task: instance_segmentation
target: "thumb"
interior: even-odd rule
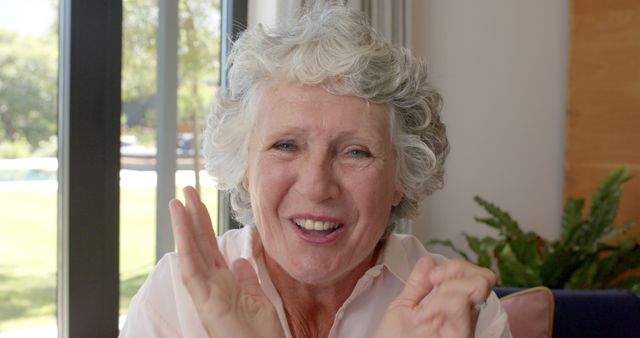
[[[242,290],[248,294],[253,296],[262,297],[266,297],[260,285],[255,271],[251,265],[247,260],[243,258],[239,258],[233,262],[232,267],[232,271]]]
[[[433,284],[430,280],[429,276],[431,272],[437,265],[434,259],[429,256],[422,256],[416,263],[408,279],[404,289],[396,299],[396,301],[402,302],[403,305],[413,307],[417,306],[422,300],[433,288]]]

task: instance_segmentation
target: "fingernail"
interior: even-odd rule
[[[183,188],[183,193],[186,201],[190,201],[188,202],[194,201],[195,198],[192,191],[188,185],[187,187]]]
[[[177,199],[173,199],[169,201],[168,205],[170,213],[170,216],[173,217],[173,213],[176,213],[178,210],[178,203],[180,203]]]

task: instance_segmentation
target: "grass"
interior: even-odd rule
[[[1,227],[0,253],[0,332],[23,327],[45,325],[55,323],[56,271],[56,245],[57,241],[56,220],[56,190],[45,190],[43,191],[3,191],[0,195],[0,203],[3,207]]]
[[[0,333],[24,328],[55,324],[56,302],[57,240],[57,192],[53,190],[41,190],[37,191],[0,191],[0,205],[2,205],[2,218],[0,228]],[[138,289],[155,263],[155,187],[121,187],[120,250],[120,313],[125,314],[131,299]],[[217,215],[217,195],[212,187],[204,187],[203,198],[212,215]]]

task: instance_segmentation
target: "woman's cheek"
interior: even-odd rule
[[[258,193],[262,196],[267,198],[272,201],[279,201],[287,192],[297,174],[295,167],[290,161],[284,161],[276,159],[267,159],[258,163],[259,167],[258,171],[260,176],[257,180],[260,190]]]
[[[345,180],[349,185],[362,191],[379,191],[386,183],[387,178],[383,169],[375,163],[370,162],[365,165],[353,166],[355,165],[347,166],[342,166],[341,175],[347,179]]]

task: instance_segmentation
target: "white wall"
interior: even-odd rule
[[[411,46],[415,53],[427,58],[432,81],[442,94],[445,104],[442,113],[451,143],[451,152],[447,164],[447,182],[443,191],[437,192],[422,205],[420,218],[413,225],[413,232],[423,240],[434,238],[450,239],[463,244],[462,231],[472,234],[493,233],[488,227],[475,223],[472,217],[485,215],[472,199],[475,194],[480,195],[509,211],[528,230],[535,230],[547,238],[559,236],[562,201],[564,138],[568,40],[568,0],[538,0],[534,1],[494,0],[471,1],[415,0],[412,5],[412,19]],[[448,253],[440,247],[433,250]]]

